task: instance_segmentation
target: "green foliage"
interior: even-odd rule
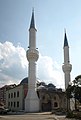
[[[66,88],[66,93],[67,99],[74,98],[75,100],[75,109],[77,109],[76,104],[76,100],[78,100],[81,104],[81,75],[78,76],[74,79],[76,80],[73,80],[72,84],[68,86],[67,90]]]
[[[73,111],[68,111],[66,115],[67,118],[74,118]]]
[[[81,112],[75,112],[77,113],[73,113],[74,118],[81,120]]]
[[[68,110],[66,117],[69,118],[73,118],[80,119],[81,120],[81,112],[69,111]]]
[[[75,77],[75,80],[73,81],[74,85],[79,86],[81,85],[81,75],[77,75],[79,76]]]

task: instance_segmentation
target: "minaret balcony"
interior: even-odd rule
[[[67,72],[71,72],[72,68],[72,65],[70,64],[64,64],[62,67],[64,73]]]
[[[33,60],[33,61],[37,61],[39,57],[39,53],[38,50],[29,48],[29,50],[27,50],[26,55],[28,61]]]

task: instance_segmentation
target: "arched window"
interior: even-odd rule
[[[54,107],[58,107],[58,103],[56,102],[54,102]]]

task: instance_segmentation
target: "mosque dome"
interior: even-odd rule
[[[27,83],[28,85],[28,77],[24,78],[23,80],[21,80],[20,84],[23,85],[21,84],[26,84]]]
[[[56,86],[54,84],[50,83],[49,82],[48,87],[52,87],[55,88]]]
[[[36,89],[39,90],[47,90],[47,88],[45,86],[41,85]]]
[[[55,85],[54,85],[51,83],[49,83],[48,86],[48,91],[56,91],[57,90]]]

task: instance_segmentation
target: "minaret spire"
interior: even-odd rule
[[[64,42],[64,47],[66,46],[70,47],[68,45],[67,34],[66,36],[66,31],[65,29],[65,33]]]
[[[69,55],[69,49],[68,42],[66,34],[66,30],[65,32],[64,39],[64,63],[62,67],[64,73],[65,83],[65,88],[66,90],[68,86],[70,81],[70,73],[72,69],[72,65],[70,64]]]
[[[35,29],[35,25],[34,14],[34,7],[32,10],[32,14],[30,26],[30,29],[33,28]]]

